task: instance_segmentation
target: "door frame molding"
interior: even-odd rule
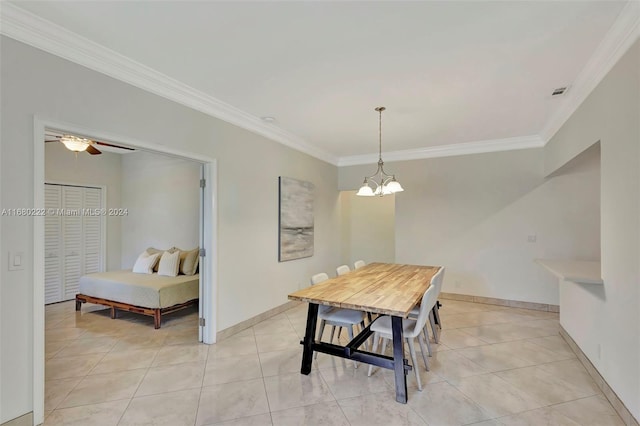
[[[204,193],[203,247],[206,251],[206,256],[202,260],[205,278],[202,284],[204,299],[200,301],[202,315],[205,320],[205,325],[202,329],[203,343],[212,344],[216,342],[217,320],[215,313],[217,308],[218,278],[217,273],[218,269],[217,242],[218,237],[217,222],[217,160],[207,156],[125,136],[107,133],[80,125],[33,115],[34,205],[35,209],[44,208],[45,156],[45,127],[107,141],[137,149],[154,152],[197,162],[204,165],[204,172],[207,183]],[[44,422],[45,348],[44,344],[45,326],[44,299],[44,217],[35,215],[33,223],[33,331],[33,421],[35,426]]]

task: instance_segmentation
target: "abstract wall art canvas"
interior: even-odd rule
[[[279,262],[281,262],[313,256],[314,248],[314,229],[313,196],[314,187],[312,183],[281,176],[279,180]]]

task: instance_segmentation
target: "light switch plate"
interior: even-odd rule
[[[19,252],[9,251],[9,257],[8,261],[9,263],[8,268],[10,271],[17,270],[24,270],[25,268],[24,263],[25,265],[25,259],[24,252]]]

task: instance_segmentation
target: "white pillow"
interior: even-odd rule
[[[177,250],[173,252],[165,251],[162,255],[159,262],[158,271],[158,275],[169,276],[177,276],[179,271],[180,259],[180,251]]]
[[[135,263],[133,267],[133,272],[136,273],[153,274],[153,269],[160,256],[160,253],[150,254],[145,251],[138,258]]]

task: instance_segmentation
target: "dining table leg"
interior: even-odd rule
[[[403,334],[403,330],[402,317],[396,316],[391,316],[392,327],[393,349],[396,401],[405,404],[407,403],[407,384],[405,364],[407,362],[404,357]]]
[[[307,375],[311,372],[313,353],[312,345],[314,341],[318,314],[318,304],[309,303],[307,320],[304,340],[303,341],[303,353],[301,369],[301,373]]]

